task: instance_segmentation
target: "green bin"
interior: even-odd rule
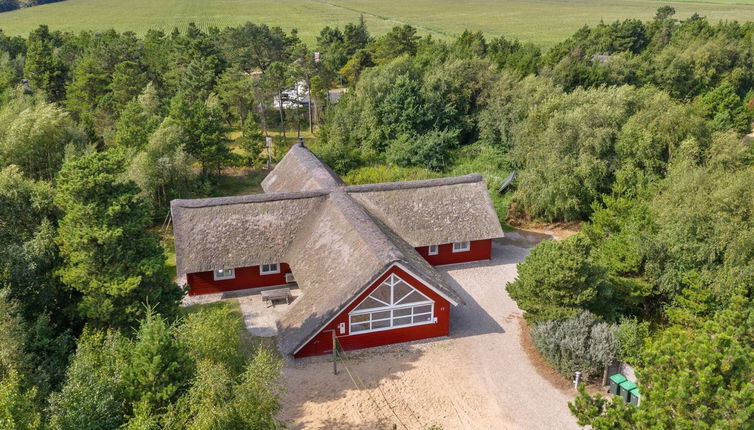
[[[623,375],[619,374],[615,374],[610,376],[609,387],[609,393],[613,395],[619,395],[620,389],[619,384],[627,380]]]
[[[620,389],[619,394],[627,403],[631,401],[631,390],[636,389],[636,385],[632,382],[627,379],[619,384]]]
[[[639,406],[640,400],[640,396],[639,389],[635,388],[630,391],[631,398],[630,403],[634,405],[635,406]]]

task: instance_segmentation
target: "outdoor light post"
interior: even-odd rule
[[[577,389],[581,379],[581,373],[580,371],[576,371],[575,373],[574,384],[574,388]]]

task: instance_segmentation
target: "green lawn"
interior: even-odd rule
[[[47,24],[56,29],[70,30],[114,28],[121,31],[131,30],[141,34],[151,28],[171,29],[175,26],[180,28],[192,21],[203,27],[235,25],[247,21],[281,26],[285,29],[297,28],[305,42],[312,42],[323,25],[340,25],[354,21],[363,13],[372,34],[380,34],[400,23],[408,23],[439,37],[455,36],[465,29],[480,30],[490,36],[506,35],[545,45],[561,40],[583,25],[628,18],[650,19],[659,6],[669,4],[676,8],[678,18],[685,18],[695,12],[714,20],[754,20],[754,0],[714,0],[706,2],[684,1],[664,2],[651,0],[351,0],[68,0],[61,2],[0,14],[0,28],[10,34],[26,34],[39,24]]]

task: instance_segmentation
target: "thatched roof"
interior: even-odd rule
[[[303,292],[291,308],[278,322],[280,347],[286,353],[293,353],[343,310],[351,299],[362,292],[395,263],[399,263],[431,284],[440,293],[456,303],[463,303],[460,298],[445,281],[414,249],[394,233],[370,217],[352,198],[342,191],[333,191],[319,213],[291,246],[286,258]]]
[[[481,174],[473,174],[464,176],[429,180],[365,185],[346,187],[346,191],[351,195],[375,217],[383,222],[414,247],[463,241],[471,241],[498,237],[502,237],[503,233]]]
[[[331,188],[343,185],[342,181],[333,171],[302,144],[295,144],[263,181],[261,185],[265,192],[290,192],[325,189]]]
[[[452,302],[461,303],[460,299],[439,273],[413,249],[418,246],[499,237],[503,235],[481,175],[472,175],[443,179],[346,187],[336,175],[303,145],[295,145],[262,184],[267,194],[235,197],[171,201],[178,271],[180,274],[285,261],[290,267],[303,291],[279,323],[281,350],[290,354],[298,349],[391,266],[397,264],[411,271]]]
[[[284,261],[283,257],[295,238],[302,223],[327,197],[327,193],[322,191],[308,192],[259,194],[258,195],[190,200],[175,200],[171,202],[171,211],[173,220],[177,270],[179,274],[207,271],[223,268],[242,267]]]

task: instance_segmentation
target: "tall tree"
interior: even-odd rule
[[[66,67],[56,53],[55,38],[50,32],[46,25],[42,25],[30,33],[26,43],[26,58],[24,72],[26,78],[30,80],[34,89],[42,91],[49,101],[61,101],[65,96]]]
[[[263,85],[269,94],[274,94],[274,98],[277,100],[279,115],[279,123],[283,137],[285,137],[285,125],[284,104],[285,102],[283,92],[293,84],[287,65],[281,62],[274,62],[269,67],[262,77],[262,81]]]
[[[417,43],[420,37],[416,35],[416,29],[408,24],[400,26],[396,26],[389,32],[375,41],[375,56],[378,62],[386,62],[392,59],[405,54],[414,55],[417,51]]]
[[[203,173],[218,172],[233,158],[228,146],[227,128],[224,123],[220,109],[216,107],[211,107],[202,101],[191,101],[178,94],[172,101],[170,117],[174,119],[181,128],[183,133],[186,151],[201,163]]]
[[[147,230],[151,220],[150,206],[138,197],[139,189],[134,183],[122,179],[125,169],[125,158],[113,151],[84,156],[66,163],[60,173],[55,201],[65,214],[60,222],[57,240],[64,263],[58,273],[65,285],[83,294],[79,309],[83,316],[98,326],[125,328],[133,325],[145,312],[147,304],[169,315],[174,313],[182,292],[170,278],[165,263],[165,257],[156,235]]]
[[[52,180],[62,165],[66,149],[70,145],[69,149],[78,149],[83,148],[86,138],[71,119],[68,113],[58,105],[44,102],[40,102],[22,112],[15,118],[7,124],[8,128],[4,139],[0,141],[0,163],[4,165],[14,164],[20,167],[27,176],[38,179]]]

